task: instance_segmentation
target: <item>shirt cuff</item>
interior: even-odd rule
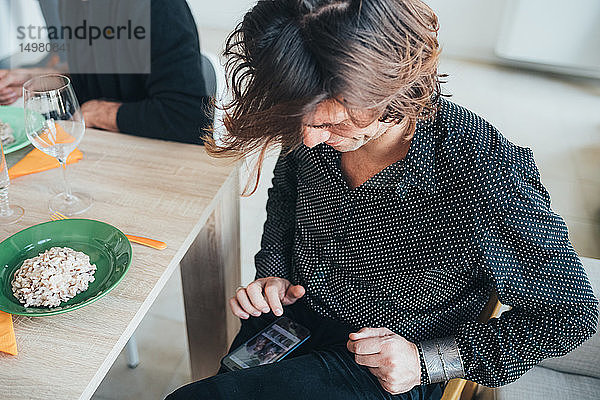
[[[419,356],[421,375],[421,385],[426,385],[430,384],[429,379],[427,372],[425,361],[421,344],[417,342],[416,346],[418,350]]]
[[[444,382],[454,378],[461,378],[465,376],[464,365],[460,356],[458,346],[454,337],[447,337],[421,342],[418,346],[422,360],[422,365],[424,364],[429,383],[435,383]],[[422,375],[422,382],[424,381]]]

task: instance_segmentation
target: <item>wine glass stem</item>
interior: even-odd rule
[[[67,165],[66,160],[58,159],[59,162],[61,167],[63,181],[65,189],[65,196],[66,200],[71,200],[72,196],[71,188],[68,182],[66,175],[66,167]]]
[[[0,216],[2,217],[6,217],[12,215],[12,211],[10,207],[8,196],[8,186],[5,187],[1,189],[0,190]]]

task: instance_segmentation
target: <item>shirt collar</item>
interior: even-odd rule
[[[436,187],[435,170],[435,154],[436,132],[434,128],[435,124],[433,120],[419,120],[417,124],[414,136],[411,143],[408,153],[404,160],[402,178],[398,184],[399,189],[405,184],[409,184],[428,192],[433,193]]]
[[[426,192],[433,193],[436,187],[435,172],[435,151],[436,135],[435,122],[437,119],[437,114],[434,120],[418,120],[416,126],[415,133],[406,157],[387,168],[397,177],[391,182],[386,179],[384,179],[384,182],[395,184],[397,193],[405,192],[407,185],[415,186]],[[330,166],[334,166],[333,171],[343,183],[343,179],[339,165],[340,153],[326,144],[322,144],[313,149],[309,149],[309,151],[317,151],[324,155],[327,162]],[[380,174],[376,180],[372,178],[370,182],[361,185],[366,188],[377,187],[382,183]],[[390,174],[384,174],[384,178],[388,177]]]

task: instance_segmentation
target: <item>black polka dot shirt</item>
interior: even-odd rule
[[[258,277],[279,276],[306,287],[306,303],[318,313],[347,323],[355,327],[386,327],[415,343],[436,338],[454,337],[463,361],[465,378],[489,386],[499,386],[513,381],[544,358],[560,356],[575,348],[594,333],[598,316],[597,301],[578,257],[569,241],[567,229],[561,217],[551,210],[549,194],[542,185],[531,150],[511,144],[491,125],[470,111],[442,98],[435,119],[419,122],[407,156],[386,168],[355,189],[350,189],[342,175],[339,152],[324,144],[311,148],[302,146],[277,161],[267,204],[267,216],[260,251],[255,258]],[[493,291],[497,293],[499,301],[513,308],[485,324],[478,322],[478,317]]]

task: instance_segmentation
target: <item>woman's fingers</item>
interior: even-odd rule
[[[350,333],[348,337],[352,340],[357,340],[366,338],[371,337],[381,337],[391,335],[393,335],[393,332],[386,328],[375,328],[365,327],[356,332]]]
[[[355,355],[355,359],[356,363],[357,363],[364,366],[374,368],[380,367],[381,363],[381,357],[378,353],[373,355]]]
[[[347,346],[348,350],[355,354],[365,355],[372,354],[376,354],[380,352],[383,344],[384,343],[381,337],[367,337],[369,338],[360,339],[355,341],[351,340],[347,341]]]
[[[237,297],[232,297],[229,301],[231,309],[234,315],[235,315],[240,318],[244,319],[248,319],[249,318],[249,314],[244,311],[240,306],[236,298]]]
[[[283,310],[281,302],[282,292],[285,292],[285,287],[282,287],[281,283],[277,280],[269,280],[266,284],[264,290],[265,296],[270,308],[276,316],[280,316],[283,314]]]
[[[305,290],[301,285],[292,286],[286,279],[275,277],[269,277],[267,278],[260,278],[249,284],[247,288],[239,288],[236,292],[236,294],[230,301],[231,308],[235,315],[244,318],[242,313],[253,316],[259,316],[263,313],[267,313],[271,311],[277,316],[283,315],[283,305],[288,305],[293,303],[305,294]]]
[[[270,310],[269,306],[263,295],[263,285],[261,281],[254,281],[245,289],[252,305],[263,313],[268,313]]]
[[[254,316],[258,316],[262,313],[252,305],[249,299],[245,288],[241,288],[237,290],[235,297],[240,306],[245,312]]]
[[[286,291],[285,296],[282,301],[283,305],[289,305],[294,303],[305,294],[305,289],[300,285],[292,285],[294,286],[289,286],[289,287]]]

